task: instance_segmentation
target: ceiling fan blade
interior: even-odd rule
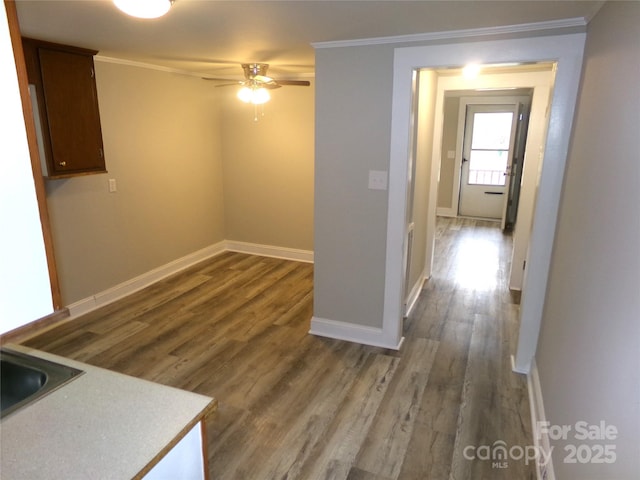
[[[233,78],[229,78],[205,77],[200,77],[204,80],[211,81],[230,82],[236,82],[232,84],[241,84],[244,82],[241,80],[234,80]]]
[[[292,86],[310,86],[310,82],[308,81],[296,80],[276,80],[277,83],[281,85]]]
[[[231,83],[215,85],[216,88],[221,87],[235,86],[239,86],[243,84],[243,82],[233,82],[235,83]]]
[[[267,84],[276,82],[270,77],[269,77],[261,75],[255,75],[252,79],[258,82]]]

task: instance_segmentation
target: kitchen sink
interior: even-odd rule
[[[67,383],[83,373],[83,371],[20,352],[14,351],[3,347],[0,351],[0,419],[5,417],[28,405]]]

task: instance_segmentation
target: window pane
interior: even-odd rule
[[[499,149],[508,150],[511,132],[513,112],[501,112],[499,113],[475,113],[474,118],[472,140],[472,149]]]
[[[489,151],[485,150],[477,151],[472,150],[470,155],[469,164],[469,175],[468,184],[498,185],[505,185],[506,178],[504,174],[506,170],[508,158],[508,150],[495,150]]]

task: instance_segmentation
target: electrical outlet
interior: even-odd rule
[[[383,171],[369,170],[369,177],[368,188],[374,190],[387,190],[388,178],[388,171]]]
[[[108,184],[109,192],[112,193],[113,193],[117,191],[117,186],[116,179],[110,179],[108,180]]]

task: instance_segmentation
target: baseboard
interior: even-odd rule
[[[226,240],[209,246],[168,263],[94,295],[73,303],[67,306],[71,317],[77,317],[136,292],[160,280],[202,261],[217,255],[225,251],[233,251],[255,255],[279,258],[287,260],[306,262],[313,262],[313,252],[273,246],[231,241]]]
[[[545,429],[540,429],[539,426],[547,422],[545,412],[542,392],[536,363],[534,358],[531,363],[530,371],[527,375],[527,381],[530,410],[534,445],[538,451],[544,452],[536,465],[536,470],[537,480],[555,480],[553,461],[551,457],[551,448],[548,434]],[[515,360],[512,356],[512,367],[515,367]],[[541,459],[549,459],[545,464]]]
[[[457,211],[452,208],[442,207],[438,207],[436,210],[436,214],[437,216],[448,217],[457,217]]]
[[[426,281],[428,281],[424,271],[420,276],[419,280],[415,284],[410,292],[406,302],[404,316],[405,318],[409,316],[413,310],[415,306]]]
[[[400,350],[404,340],[403,336],[398,343],[386,335],[384,331],[380,328],[358,325],[313,316],[311,320],[310,334],[345,341],[396,350]]]
[[[160,280],[202,261],[217,255],[225,251],[225,242],[219,242],[175,260],[96,294],[67,306],[72,317],[76,317],[84,314],[129,295],[146,287]]]
[[[314,259],[314,255],[313,251],[304,250],[273,246],[250,243],[246,242],[232,241],[224,241],[226,250],[255,255],[277,258],[294,261],[313,263]]]

